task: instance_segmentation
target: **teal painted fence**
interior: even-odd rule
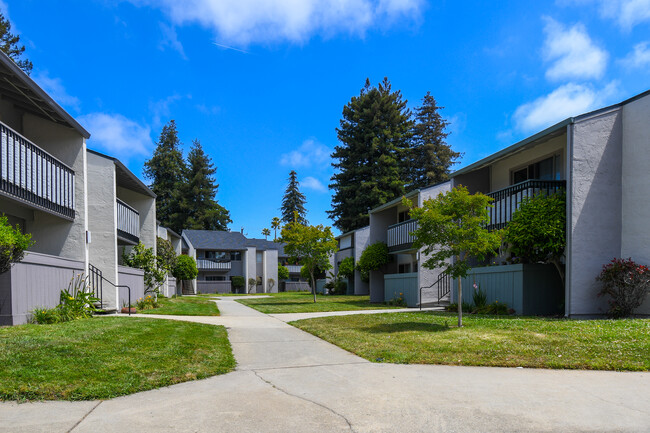
[[[324,286],[326,282],[326,279],[319,279],[317,280],[316,281],[316,293],[323,294],[324,294],[325,291]]]
[[[550,315],[563,313],[564,292],[558,272],[553,265],[535,264],[517,264],[513,265],[472,268],[467,277],[462,280],[463,301],[472,304],[473,284],[476,283],[487,295],[487,302],[492,303],[496,301],[507,304],[509,308],[514,309],[516,314],[523,315]],[[457,281],[452,281],[452,302],[457,302]]]
[[[384,297],[385,301],[391,300],[402,295],[408,307],[417,307],[419,303],[418,273],[405,273],[403,274],[388,274],[384,275]]]

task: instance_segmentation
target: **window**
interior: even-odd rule
[[[259,251],[261,252],[256,252],[256,259],[257,263],[262,263],[263,261],[263,252]]]
[[[237,251],[233,251],[231,252],[230,253],[230,260],[233,261],[241,261],[241,252]]]
[[[226,252],[220,251],[205,251],[205,257],[206,259],[210,259],[218,261],[226,261],[228,260],[228,256]]]
[[[521,168],[512,172],[512,184],[516,184],[530,179],[545,180],[560,180],[561,176],[560,165],[560,156],[558,155],[553,156],[526,166],[528,167]]]
[[[225,281],[225,276],[206,276],[205,279],[207,281]]]
[[[411,271],[411,264],[409,263],[398,264],[398,273],[402,274],[405,273],[410,273]]]
[[[404,210],[406,211],[399,212],[398,215],[398,223],[400,223],[409,220],[409,210]]]

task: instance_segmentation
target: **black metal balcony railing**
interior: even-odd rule
[[[4,195],[17,199],[32,206],[71,220],[75,218],[75,202],[74,198],[75,180],[75,174],[72,169],[0,121],[0,192]]]
[[[395,251],[410,248],[414,240],[414,236],[410,234],[417,229],[417,220],[408,220],[403,222],[389,226],[387,232],[387,245],[390,251]]]
[[[140,226],[140,220],[138,211],[137,211],[119,199],[116,199],[117,211],[117,235],[125,240],[137,243],[139,242]]]
[[[489,209],[489,221],[487,227],[490,230],[498,230],[505,227],[512,218],[513,213],[518,209],[522,201],[526,198],[542,192],[547,194],[551,194],[566,188],[566,181],[528,180],[520,183],[486,194],[494,199],[492,203],[493,207]]]

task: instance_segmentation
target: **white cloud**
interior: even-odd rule
[[[319,34],[327,37],[339,33],[348,33],[362,36],[369,28],[384,25],[388,22],[402,22],[406,19],[417,19],[425,0],[188,0],[184,1],[172,0],[130,0],[133,4],[157,7],[163,10],[175,24],[198,23],[204,27],[214,30],[220,41],[245,45],[258,42],[264,43],[281,41],[304,42],[314,35]]]
[[[642,68],[650,66],[650,41],[646,41],[638,44],[634,46],[634,51],[629,54],[621,62],[626,66],[632,68]]]
[[[309,176],[307,177],[306,177],[300,182],[302,187],[306,188],[304,189],[309,189],[320,192],[325,192],[327,191],[327,187],[319,180],[313,177]]]
[[[319,143],[312,139],[308,140],[305,140],[301,146],[296,150],[281,155],[280,164],[293,168],[306,167],[313,167],[311,166],[321,167],[324,165],[329,166],[331,159],[331,149],[324,145]]]
[[[514,114],[514,118],[517,128],[526,132],[542,129],[567,118],[584,113],[604,105],[618,93],[618,82],[611,82],[601,90],[594,90],[591,86],[569,83],[558,88],[549,94],[518,107]]]
[[[153,118],[152,123],[154,127],[158,127],[167,122],[171,119],[171,105],[184,98],[182,95],[174,94],[164,99],[152,102],[149,103],[149,108],[152,114]],[[187,99],[191,99],[191,95],[186,95]]]
[[[123,161],[128,161],[131,156],[138,155],[149,155],[153,148],[154,144],[151,138],[151,131],[149,127],[141,125],[119,114],[91,113],[78,118],[79,122],[90,132],[89,147],[94,148],[98,148],[115,157]]]
[[[601,14],[605,17],[610,18],[615,20],[621,28],[627,31],[631,30],[635,26],[646,21],[650,21],[650,0],[599,0],[601,7]]]
[[[546,73],[547,79],[554,81],[579,78],[584,79],[598,79],[602,77],[607,65],[608,53],[594,44],[583,25],[579,23],[568,29],[561,24],[551,18],[545,18],[546,24],[544,30],[546,37],[543,49],[544,60],[552,63]]]
[[[161,42],[161,48],[169,47],[178,52],[184,60],[187,60],[187,57],[184,51],[183,45],[181,43],[178,39],[176,29],[172,26],[167,25],[163,23],[160,23],[160,28],[163,35],[163,39]]]
[[[69,109],[79,110],[81,102],[78,98],[68,94],[63,85],[61,79],[50,77],[48,71],[40,71],[36,74],[32,75],[32,79],[56,102],[66,108]]]

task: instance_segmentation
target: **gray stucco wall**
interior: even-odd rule
[[[369,244],[370,227],[366,227],[355,231],[354,252],[355,265],[357,264],[363,252]],[[361,280],[361,276],[359,271],[355,269],[354,282],[354,295],[369,295],[369,284]]]
[[[621,257],[631,257],[638,263],[650,266],[650,231],[649,227],[650,219],[650,95],[629,103],[623,107],[622,135],[623,139],[622,160],[622,208]],[[647,296],[645,303],[635,311],[640,314],[650,314],[650,296]]]
[[[117,197],[138,211],[140,218],[140,241],[148,248],[154,248],[154,254],[156,251],[156,245],[157,229],[156,218],[155,199],[149,196],[121,187],[117,187]]]
[[[144,297],[145,288],[144,285],[144,270],[122,266],[118,266],[118,277],[119,285],[125,285],[130,288],[131,304],[133,305],[137,299]],[[129,301],[129,289],[122,287],[118,288],[119,294],[119,301],[118,308],[122,308],[125,302],[127,305]]]
[[[33,251],[79,260],[87,263],[87,252],[85,240],[85,235],[87,228],[86,217],[86,184],[85,139],[75,130],[26,113],[23,117],[23,135],[73,169],[75,173],[75,221],[69,222],[55,216],[39,211],[34,212],[34,220],[26,222],[26,230],[31,233],[36,243],[32,248]]]
[[[570,132],[568,191],[567,195],[569,203],[567,217],[567,277],[565,306],[567,315],[591,315],[604,313],[607,309],[606,300],[596,296],[599,288],[595,279],[604,264],[621,254],[621,178],[622,162],[621,158],[622,128],[621,109],[616,109],[611,111],[577,121]]]
[[[388,209],[370,214],[370,223],[369,227],[368,244],[370,245],[380,241],[386,243],[387,241],[387,232],[388,226],[397,222],[397,212],[395,206]],[[384,274],[379,271],[371,271],[370,274],[369,288],[370,302],[384,302]]]
[[[264,276],[265,292],[277,293],[279,284],[278,277],[278,250],[267,250],[265,253],[265,274]],[[272,290],[268,285],[268,280],[273,278],[274,284]]]
[[[117,264],[118,260],[117,238],[116,233],[115,166],[113,160],[88,152],[87,157],[88,183],[88,228],[91,233],[91,242],[88,246],[89,250],[89,263],[101,270],[104,277],[111,282],[117,284],[118,278]],[[103,291],[104,302],[107,309],[119,309],[118,290],[108,284],[103,284]]]
[[[31,252],[26,254],[23,260],[15,265],[8,271],[0,275],[0,326],[21,324],[26,323],[31,315],[30,312],[37,307],[52,308],[59,304],[61,291],[68,288],[73,277],[84,272],[84,263],[80,261]]]

